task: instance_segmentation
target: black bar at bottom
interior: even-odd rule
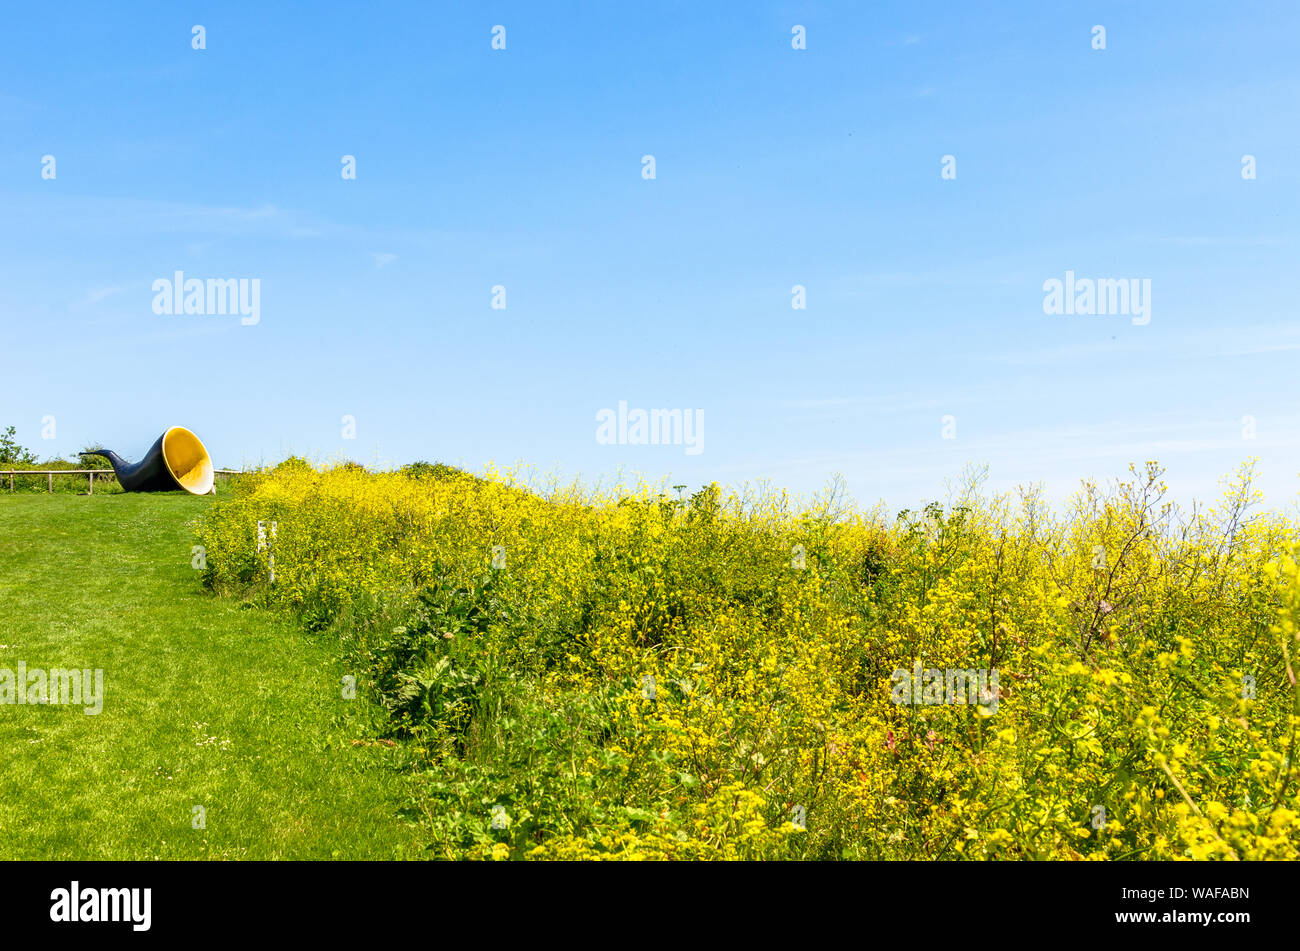
[[[0,864],[0,914],[7,938],[29,933],[83,937],[115,932],[122,936],[242,936],[376,940],[391,926],[436,929],[427,936],[437,944],[436,928],[468,926],[489,941],[600,934],[589,929],[644,930],[648,938],[666,927],[690,941],[712,932],[733,936],[793,925],[807,937],[847,930],[873,943],[883,937],[935,938],[942,943],[1016,931],[1028,936],[1138,935],[1179,939],[1193,932],[1222,940],[1259,928],[1278,929],[1293,921],[1294,868],[1282,863],[1093,863],[686,863],[176,863],[50,862]]]

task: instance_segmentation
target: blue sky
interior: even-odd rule
[[[1300,204],[1300,9],[1291,3],[686,3],[288,4],[170,3],[13,8],[0,35],[0,317],[4,322],[0,419],[44,455],[69,454],[95,441],[135,459],[170,424],[194,429],[222,467],[275,461],[289,453],[385,465],[420,459],[478,466],[520,462],[592,481],[623,471],[678,483],[766,481],[811,493],[838,471],[857,500],[900,508],[940,496],[967,463],[987,464],[992,489],[1037,480],[1059,499],[1086,477],[1122,476],[1130,462],[1160,459],[1179,498],[1214,496],[1218,477],[1254,455],[1269,502],[1289,506],[1300,489],[1296,219]],[[1150,280],[1151,318],[1044,314],[1044,282],[1070,270],[1081,277]],[[702,450],[597,443],[596,414],[623,401],[631,407],[703,410]],[[179,270],[188,278],[258,279],[261,318],[154,314],[152,283]],[[341,178],[342,156],[356,156],[356,180]],[[791,49],[793,26],[806,27],[807,49]],[[792,309],[792,286],[806,287],[807,309]],[[193,25],[206,28],[206,50],[191,49]],[[1255,156],[1256,179],[1242,179],[1242,156]],[[506,309],[491,308],[493,286],[506,287]],[[1093,50],[1093,26],[1106,27],[1106,50]],[[491,49],[496,24],[506,27],[506,49]],[[941,178],[943,156],[955,156],[956,178]],[[56,178],[42,178],[43,155],[55,156]],[[356,439],[343,439],[343,416],[356,417]],[[55,417],[55,438],[41,439],[43,417]]]

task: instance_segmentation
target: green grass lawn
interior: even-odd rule
[[[304,634],[293,622],[253,606],[203,593],[191,564],[192,520],[212,500],[180,495],[0,495],[0,668],[103,668],[104,710],[87,716],[80,705],[0,705],[0,859],[389,858],[418,855],[415,830],[401,817],[400,749],[352,744],[374,735],[379,714],[365,699],[344,700],[339,682],[345,672],[334,646]],[[206,809],[206,828],[193,828],[195,805]]]

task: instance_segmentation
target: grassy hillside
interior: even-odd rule
[[[0,666],[103,668],[104,710],[89,716],[78,706],[0,705],[0,858],[389,858],[409,853],[412,837],[400,816],[400,781],[392,760],[398,753],[383,745],[352,745],[374,737],[374,709],[363,700],[343,700],[337,654],[287,620],[237,601],[204,594],[192,564],[193,520],[212,500],[179,495],[0,495]],[[206,809],[205,829],[194,829],[196,804]]]
[[[0,858],[870,858],[1167,859],[1300,858],[1300,772],[1295,763],[1300,702],[1295,675],[1300,598],[1296,524],[1278,514],[1256,515],[1248,478],[1231,482],[1220,505],[1184,516],[1164,504],[1154,466],[1107,492],[1087,485],[1067,510],[1054,514],[1037,497],[961,499],[892,518],[851,509],[832,496],[802,508],[780,494],[728,496],[712,486],[682,499],[644,487],[601,497],[571,486],[536,495],[502,477],[475,478],[443,467],[374,474],[351,464],[320,472],[294,459],[221,495],[0,495],[0,668],[103,668],[103,713],[62,705],[0,705]],[[276,521],[274,585],[258,543],[258,522]],[[357,678],[355,700],[339,687],[344,675]]]

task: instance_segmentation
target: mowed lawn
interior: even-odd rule
[[[0,705],[0,859],[393,858],[418,856],[415,831],[401,816],[400,749],[353,743],[373,738],[378,713],[365,699],[344,700],[339,683],[345,672],[333,645],[300,631],[291,621],[239,601],[205,594],[191,565],[192,521],[211,500],[178,494],[84,496],[0,493],[0,668],[103,668],[104,710],[87,716],[81,706]],[[206,828],[194,829],[195,805],[204,807]]]

